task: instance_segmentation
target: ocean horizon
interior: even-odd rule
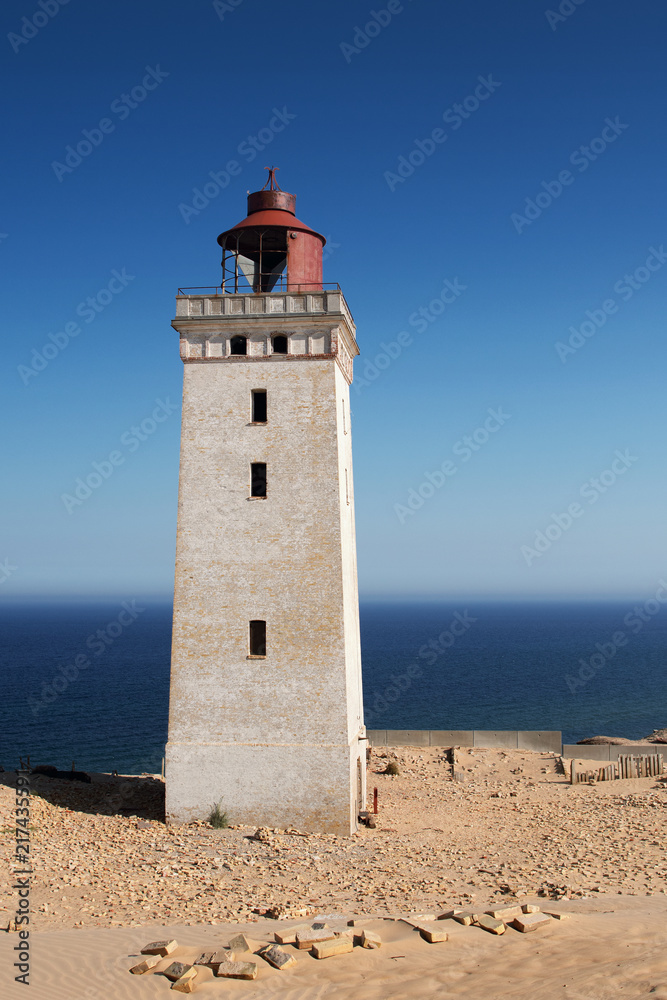
[[[421,601],[362,601],[360,609],[365,716],[367,729],[429,729],[560,730],[568,743],[599,734],[639,739],[667,725],[667,605],[660,602],[490,602],[470,600],[461,602]],[[30,754],[32,764],[47,763],[64,768],[135,773],[160,771],[167,731],[172,606],[168,601],[21,601],[15,598],[0,606],[0,765],[9,771]]]

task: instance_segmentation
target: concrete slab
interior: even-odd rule
[[[535,751],[547,752],[551,751],[560,754],[562,749],[562,733],[559,731],[518,731],[518,748],[526,750]]]
[[[571,758],[591,760],[606,761],[610,761],[610,745],[563,745],[562,755],[566,758]]]
[[[474,746],[484,748],[499,748],[516,749],[518,745],[518,731],[484,731],[474,730]]]
[[[437,747],[441,746],[446,747],[454,747],[458,746],[465,747],[473,747],[473,731],[461,731],[445,730],[443,731],[430,731],[430,745]]]
[[[429,731],[421,730],[387,730],[387,745],[392,746],[420,746],[429,747]]]

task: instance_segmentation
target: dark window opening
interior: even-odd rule
[[[266,390],[253,390],[251,394],[252,400],[252,423],[267,423],[267,394]]]
[[[267,493],[267,468],[266,463],[251,463],[251,497],[266,497]]]
[[[261,620],[251,620],[249,623],[249,648],[251,656],[266,656],[266,622]]]
[[[276,354],[288,354],[288,337],[280,335],[272,337],[272,351]]]
[[[231,355],[247,355],[247,337],[238,335],[231,338]]]

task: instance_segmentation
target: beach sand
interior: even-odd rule
[[[274,931],[304,920],[268,920],[264,912],[268,906],[306,907],[309,921],[321,913],[340,926],[355,913],[380,917],[368,926],[381,934],[385,945],[377,952],[355,947],[353,953],[321,961],[288,946],[298,965],[279,973],[260,959],[256,982],[219,981],[203,970],[196,994],[315,1000],[328,996],[340,998],[464,997],[491,1000],[526,993],[535,998],[667,1000],[667,890],[664,835],[667,782],[652,777],[571,787],[558,756],[524,751],[457,750],[455,769],[464,780],[456,782],[445,750],[399,748],[374,751],[369,764],[369,789],[379,788],[378,826],[350,838],[267,830],[256,840],[250,828],[212,830],[207,824],[169,828],[159,820],[163,790],[159,778],[97,778],[92,786],[32,778],[31,996],[80,1000],[168,995],[169,983],[162,975],[129,976],[140,947],[152,940],[175,937],[181,947],[170,959],[193,959],[201,950],[221,948],[238,930],[245,930],[256,947],[271,940]],[[572,916],[526,936],[510,927],[502,937],[446,920],[450,941],[431,946],[406,924],[381,917],[440,912],[457,904],[486,909],[518,901]],[[22,996],[23,985],[13,983],[12,952],[19,935],[0,933],[0,982],[3,996]],[[0,926],[7,925],[17,905],[9,878],[13,837],[4,836]],[[10,774],[0,787],[0,828],[11,829],[14,793]],[[382,774],[389,760],[399,762],[399,776]]]

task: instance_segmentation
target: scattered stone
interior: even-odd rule
[[[238,934],[230,940],[228,947],[232,952],[248,952],[252,950],[248,941],[244,934]]]
[[[285,952],[277,943],[266,947],[260,951],[260,956],[277,969],[282,970],[290,967],[296,963],[295,957]]]
[[[175,981],[182,977],[188,972],[195,968],[192,965],[180,962],[172,962],[162,973],[165,977],[173,981]]]
[[[545,911],[546,915],[553,919],[561,921],[570,919],[570,914],[563,913],[549,912]]]
[[[420,934],[423,939],[430,943],[440,943],[448,941],[448,933],[444,930],[440,928],[425,925],[418,928]]]
[[[438,915],[436,919],[439,920],[451,919],[457,914],[461,912],[461,908],[452,908],[445,911]]]
[[[132,975],[141,975],[149,971],[157,965],[160,961],[160,956],[156,955],[157,956],[150,956],[129,970]]]
[[[283,905],[275,905],[266,909],[265,916],[271,919],[290,919],[307,917],[310,910],[306,907],[296,908]]]
[[[215,953],[213,952],[204,952],[195,960],[194,965],[205,966],[211,966]]]
[[[527,904],[523,904],[521,908],[523,913],[528,914],[537,913],[541,912],[540,906],[536,904],[531,904],[525,903]]]
[[[296,935],[296,947],[300,950],[310,949],[313,945],[334,939],[336,935],[334,931],[330,929],[315,930],[308,928],[307,930],[299,931]]]
[[[202,962],[199,959],[193,964],[198,965],[205,965],[209,967],[215,972],[220,965],[230,963],[233,959],[233,953],[225,949],[222,949],[212,953],[203,953],[199,958],[207,958],[207,961]]]
[[[478,926],[493,934],[498,935],[505,934],[506,926],[502,919],[498,919],[493,916],[486,914],[481,914],[476,922]]]
[[[195,982],[197,975],[197,970],[193,967],[188,967],[185,973],[173,983],[171,989],[175,991],[188,994],[194,992],[196,987]]]
[[[263,828],[259,827],[255,832],[252,838],[256,841],[263,843],[270,844],[273,842],[272,831],[267,828]]]
[[[178,947],[176,939],[162,941],[152,942],[141,949],[141,954],[154,955],[158,955],[162,957],[166,957]]]
[[[313,922],[310,927],[314,930],[325,930],[329,928],[326,922],[321,921],[317,922]]]
[[[417,915],[411,915],[407,917],[403,917],[399,918],[399,922],[402,922],[414,928],[418,929],[421,924],[427,922],[432,921],[436,919],[435,914],[421,914]]]
[[[274,938],[276,943],[280,945],[291,944],[296,944],[296,934],[310,930],[309,925],[303,924],[292,927],[293,928],[274,932]]]
[[[508,921],[516,917],[521,917],[522,913],[535,912],[532,910],[525,909],[520,905],[515,905],[513,906],[508,906],[487,910],[486,914],[499,920]]]
[[[542,913],[535,913],[518,917],[511,921],[513,927],[523,933],[527,933],[548,925],[552,922],[549,915]]]
[[[381,947],[382,943],[380,935],[374,932],[364,928],[361,935],[361,946],[368,949],[376,949]]]
[[[479,914],[473,910],[468,909],[459,911],[453,915],[453,919],[459,923],[463,924],[465,926],[471,926],[478,918]]]
[[[349,936],[342,934],[335,938],[314,943],[312,949],[315,958],[322,959],[348,953],[353,951],[353,941]]]
[[[223,978],[228,978],[248,980],[254,980],[257,976],[257,963],[249,962],[226,961],[219,964],[214,971],[216,976]]]

